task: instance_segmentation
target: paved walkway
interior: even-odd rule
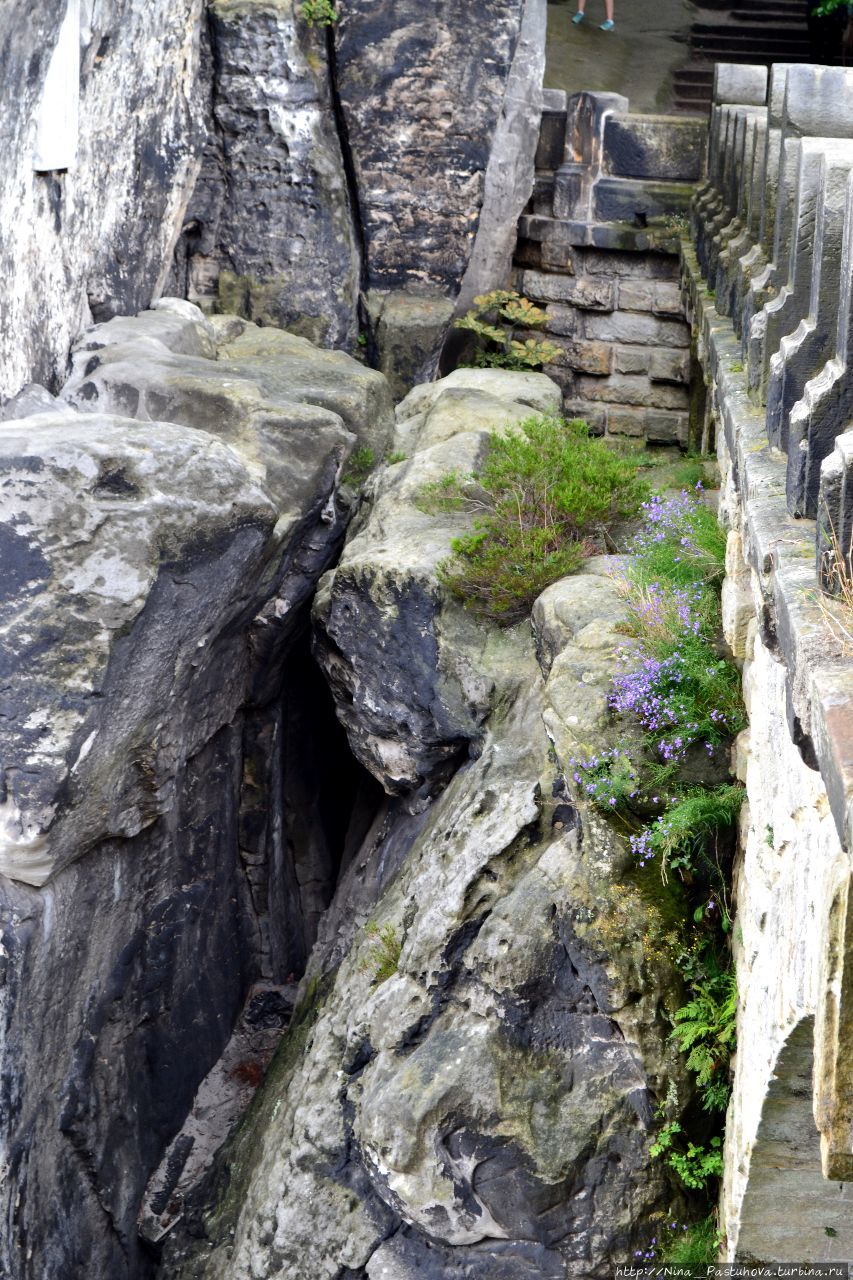
[[[548,5],[549,21],[548,51],[545,87],[565,89],[571,94],[582,89],[618,92],[629,98],[632,111],[648,112],[672,112],[672,71],[687,61],[686,41],[696,6],[688,0],[615,0],[616,31],[603,34],[597,26],[604,19],[604,0],[587,0],[585,21],[576,28],[570,20],[576,9],[575,0],[561,0]]]

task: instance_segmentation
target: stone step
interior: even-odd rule
[[[806,50],[810,48],[807,33],[793,26],[776,27],[772,30],[750,27],[738,28],[733,26],[717,27],[707,24],[696,25],[691,31],[690,46],[698,47],[748,48],[760,57],[767,58],[771,51],[776,48],[800,47]]]
[[[807,24],[801,16],[798,11],[778,8],[756,11],[739,7],[732,11],[732,20],[741,23],[749,23],[764,29],[768,25],[775,25],[779,24],[794,26],[803,31],[807,31]]]
[[[723,22],[695,22],[691,29],[691,34],[730,35],[736,39],[751,38],[764,41],[768,35],[769,15],[767,22],[757,21],[754,16],[748,14],[747,18]],[[782,16],[775,21],[772,36],[777,36],[807,39],[808,28],[805,23]]]
[[[804,0],[738,0],[735,12],[747,11],[751,14],[760,15],[768,12],[793,14],[805,22],[807,18],[807,6]]]
[[[743,42],[727,37],[706,37],[696,41],[691,38],[690,47],[705,58],[726,62],[769,63],[773,61],[809,61],[811,56],[808,42],[797,40],[771,39],[761,42]]]
[[[710,104],[712,88],[703,84],[674,85],[674,96],[679,104],[691,104],[695,105]]]
[[[712,89],[713,83],[713,68],[710,64],[707,68],[700,64],[691,64],[674,71],[673,81],[676,86],[687,88],[694,86]]]

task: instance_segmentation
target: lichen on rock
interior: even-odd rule
[[[316,608],[317,648],[354,748],[390,791],[403,793],[349,866],[303,980],[307,991],[325,986],[310,1037],[269,1086],[262,1125],[245,1129],[240,1146],[241,1197],[209,1223],[207,1243],[173,1242],[173,1274],[214,1280],[258,1274],[336,1276],[343,1268],[370,1276],[604,1276],[643,1239],[646,1226],[680,1199],[648,1154],[653,1112],[672,1079],[690,1096],[664,1016],[680,1002],[680,978],[652,941],[662,926],[660,908],[635,885],[627,842],[576,795],[565,757],[580,705],[606,696],[623,605],[602,560],[583,575],[555,586],[536,616],[549,651],[541,666],[528,624],[503,631],[467,618],[459,605],[444,599],[434,569],[453,523],[421,514],[409,496],[450,453],[473,460],[480,445],[478,433],[462,433],[386,470]],[[432,645],[418,656],[447,717],[462,725],[476,704],[480,718],[450,777],[448,756],[428,758],[423,735],[411,732],[429,709],[411,649],[426,634]],[[456,654],[479,676],[478,705],[460,685],[434,683],[450,633]],[[400,942],[396,972],[378,974],[374,939],[378,929]],[[561,587],[584,602],[577,630],[556,624]],[[439,385],[417,396],[426,404],[421,433],[448,392]],[[413,807],[408,791],[428,778],[434,783]],[[411,771],[402,778],[388,767],[394,750]],[[602,716],[582,724],[587,735],[606,732]],[[348,631],[338,619],[348,608],[361,619]],[[384,714],[384,757],[372,735]],[[463,620],[452,634],[443,629],[456,613]],[[509,406],[517,384],[506,374]],[[334,648],[329,637],[330,617],[338,629]],[[433,737],[434,753],[451,744]],[[488,379],[492,396],[503,378]]]

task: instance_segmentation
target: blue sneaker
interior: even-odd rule
[[[613,31],[615,28],[615,21],[608,19],[601,24],[599,29],[606,32]]]
[[[576,25],[580,24],[584,19],[584,14],[578,11],[571,19],[572,23]]]

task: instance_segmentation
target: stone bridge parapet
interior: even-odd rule
[[[738,1055],[728,1127],[723,1219],[730,1260],[770,1262],[796,1257],[820,1262],[853,1258],[850,1187],[853,1177],[853,1073],[850,1067],[853,1026],[853,934],[850,855],[853,830],[853,655],[846,636],[851,614],[835,596],[849,583],[853,497],[853,342],[850,323],[853,291],[853,69],[777,64],[770,68],[717,65],[707,175],[692,201],[691,234],[682,245],[682,292],[705,392],[693,397],[696,435],[709,447],[715,439],[723,476],[721,512],[730,529],[724,613],[728,641],[743,664],[750,725],[739,745],[738,770],[747,787],[736,881],[736,955],[740,998]]]

